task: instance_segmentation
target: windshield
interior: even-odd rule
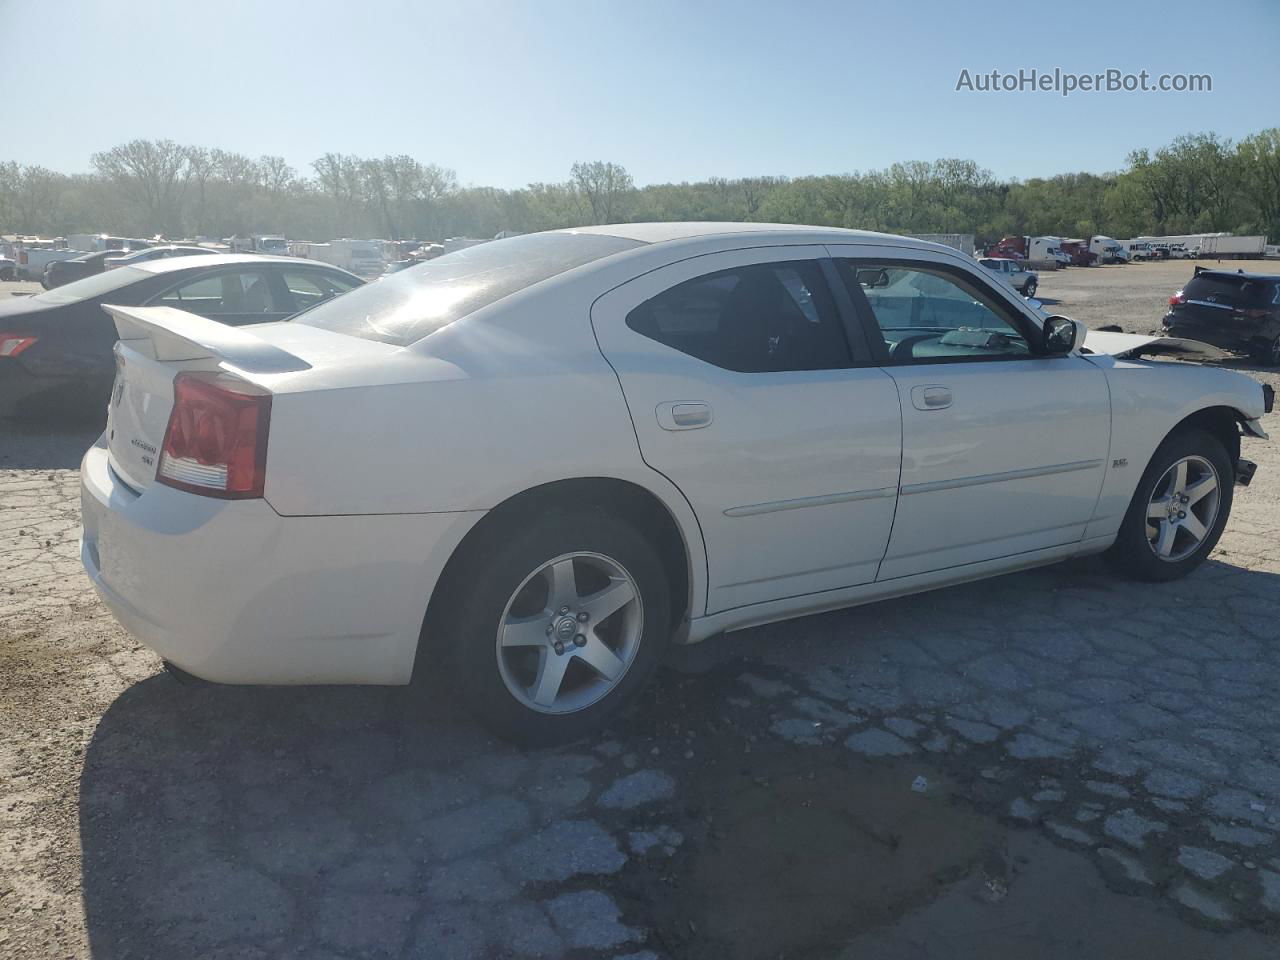
[[[529,286],[589,262],[643,245],[637,241],[606,235],[561,233],[539,233],[499,240],[456,251],[409,270],[404,270],[319,305],[295,321],[354,336],[403,346],[415,342],[458,319]]]
[[[127,267],[123,267],[98,274],[40,293],[32,298],[36,302],[54,305],[64,305],[94,298],[134,283],[151,275],[147,272]]]

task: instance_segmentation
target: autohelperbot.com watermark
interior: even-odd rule
[[[1211,92],[1213,88],[1213,75],[1201,73],[1155,73],[1145,70],[1135,72],[1112,68],[1090,73],[1077,73],[1056,68],[1052,70],[1022,69],[1010,72],[997,70],[973,71],[966,68],[961,70],[955,86],[955,92],[1002,93],[1056,93],[1064,97],[1077,93],[1163,92],[1192,93]]]

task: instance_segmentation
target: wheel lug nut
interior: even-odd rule
[[[589,615],[586,611],[582,611],[577,614],[577,620],[580,622],[585,622],[589,619]]]
[[[553,647],[557,655],[564,655],[565,647],[562,641],[557,640],[554,644]]]
[[[569,606],[565,605],[560,608],[560,614],[567,614],[569,611]]]
[[[1181,510],[1178,514],[1178,519],[1182,520],[1186,518],[1186,513],[1182,511]]]
[[[574,638],[574,645],[580,648],[585,646],[587,639],[584,634],[577,634]]]

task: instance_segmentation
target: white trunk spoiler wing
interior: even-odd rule
[[[120,340],[150,340],[156,361],[184,361],[213,358],[246,372],[261,373],[284,373],[310,369],[310,364],[293,354],[261,339],[248,331],[170,307],[140,307],[104,305],[103,309],[113,316]]]

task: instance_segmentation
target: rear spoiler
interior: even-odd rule
[[[1220,268],[1212,268],[1196,265],[1194,268],[1193,277],[1198,276],[1202,273],[1212,273],[1227,276],[1232,276],[1231,271]],[[1236,269],[1236,275],[1243,275],[1245,271],[1241,268]]]
[[[263,373],[285,373],[310,369],[310,365],[300,358],[241,329],[170,307],[139,307],[103,305],[103,309],[114,319],[119,338],[124,341],[145,339],[151,342],[157,361],[182,361],[213,358],[246,372]]]

